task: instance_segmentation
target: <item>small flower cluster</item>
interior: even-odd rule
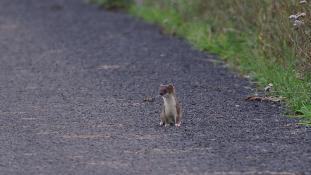
[[[300,3],[300,4],[304,4],[308,2],[305,0],[301,0]]]
[[[294,27],[297,28],[305,24],[303,20],[301,18],[305,17],[306,15],[307,14],[303,12],[303,13],[294,14],[289,16],[289,18],[292,22]],[[308,2],[305,0],[301,0],[300,3],[301,4],[305,4]]]
[[[306,13],[299,13],[295,15],[291,15],[290,14],[289,19],[292,20],[294,28],[295,27],[299,27],[303,25],[304,25],[304,21],[299,18],[306,16]]]

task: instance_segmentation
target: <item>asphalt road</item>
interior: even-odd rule
[[[244,101],[245,97],[254,93],[249,82],[237,74],[228,70],[224,64],[217,64],[216,56],[198,52],[182,40],[162,35],[157,27],[142,22],[126,14],[103,11],[80,0],[0,0],[0,174],[192,174],[311,174],[311,129],[296,124],[296,120],[281,115],[283,110],[279,104]],[[159,113],[163,102],[157,96],[160,83],[175,83],[178,96],[183,105],[184,118],[181,128],[159,126]],[[144,97],[156,97],[155,102],[144,102]]]

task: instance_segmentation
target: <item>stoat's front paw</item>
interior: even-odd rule
[[[181,123],[176,123],[175,125],[176,127],[180,127],[181,125]]]
[[[165,123],[161,121],[160,124],[160,126],[163,126],[164,124]]]

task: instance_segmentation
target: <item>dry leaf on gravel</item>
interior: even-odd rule
[[[155,98],[153,97],[149,97],[148,96],[144,97],[144,100],[142,101],[147,102],[154,102],[155,100]]]
[[[249,96],[244,100],[251,101],[266,101],[275,102],[279,102],[283,100],[283,97],[280,97],[266,96],[261,97],[263,96]]]

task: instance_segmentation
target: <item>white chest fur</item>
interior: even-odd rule
[[[163,97],[164,101],[165,115],[168,116],[177,116],[176,101],[174,97],[175,96],[169,96],[167,97]]]

